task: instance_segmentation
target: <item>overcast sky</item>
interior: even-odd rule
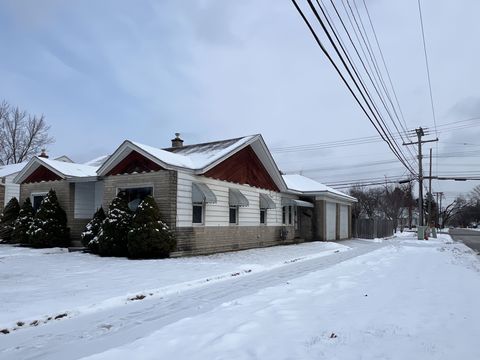
[[[290,0],[197,1],[111,0],[74,2],[58,0],[2,0],[0,4],[0,97],[33,113],[44,113],[56,142],[48,149],[51,155],[65,154],[79,162],[111,152],[126,138],[160,147],[168,147],[175,132],[180,132],[186,144],[261,133],[271,148],[317,143],[376,135],[374,130],[317,46]],[[480,74],[478,68],[480,28],[478,22],[480,3],[476,0],[422,0],[426,40],[430,62],[437,126],[480,116]],[[408,128],[429,127],[435,136],[429,100],[417,1],[368,0],[368,5],[406,121]],[[362,163],[395,159],[385,143],[377,142],[372,144],[273,155],[283,171],[302,171],[306,175],[326,183],[349,179],[404,175],[405,169],[398,163],[359,167]],[[468,128],[439,132],[439,145],[432,144],[435,154],[480,150],[480,120],[467,122]],[[439,158],[433,169],[440,174],[478,171],[478,157]],[[468,192],[477,182],[434,184],[434,191],[446,191],[449,199],[458,193]]]

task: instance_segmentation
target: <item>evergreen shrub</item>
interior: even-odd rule
[[[105,212],[101,206],[95,213],[92,219],[86,226],[84,231],[81,235],[81,240],[83,246],[88,248],[92,253],[98,254],[98,236],[100,232],[102,224],[106,217]]]
[[[0,217],[0,242],[4,242],[9,243],[15,242],[12,236],[13,231],[14,223],[18,217],[20,210],[20,206],[17,198],[13,197],[6,205],[2,214]]]
[[[29,242],[31,246],[39,248],[57,247],[64,247],[69,245],[69,232],[67,226],[67,219],[65,211],[60,206],[55,192],[52,188],[45,197],[42,202],[27,233],[29,237]]]
[[[14,224],[12,236],[14,242],[26,245],[29,244],[29,237],[27,232],[33,222],[34,215],[34,211],[31,203],[30,198],[27,198],[22,205],[21,210],[20,208],[19,214]]]
[[[153,197],[148,195],[139,205],[133,218],[132,227],[128,234],[128,256],[131,258],[164,258],[169,256],[170,252],[174,250],[176,246],[176,240],[174,234],[169,228],[161,219],[160,211]]]
[[[105,219],[102,223],[98,236],[98,253],[102,256],[128,256],[127,241],[128,231],[130,230],[132,215],[132,211],[128,208],[128,204],[123,193],[119,193],[112,201],[110,205]]]

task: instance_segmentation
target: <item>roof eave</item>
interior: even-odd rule
[[[312,196],[322,196],[331,197],[355,203],[359,201],[355,198],[345,194],[346,195],[341,195],[327,190],[325,191],[303,191],[291,189],[287,189],[289,190],[286,192],[297,195]]]
[[[65,179],[66,175],[60,172],[56,169],[52,167],[48,164],[44,162],[38,157],[33,157],[27,164],[17,175],[13,180],[13,182],[17,184],[20,184],[32,173],[28,171],[32,168],[32,166],[37,164],[45,167],[60,177],[60,178]],[[32,171],[32,172],[36,170],[38,167]]]

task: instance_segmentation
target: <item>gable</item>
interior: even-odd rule
[[[247,184],[256,187],[275,191],[279,191],[278,187],[272,179],[270,175],[261,162],[253,149],[249,145],[243,149],[228,158],[205,173],[205,176],[221,180],[242,184]]]
[[[161,166],[135,151],[132,151],[109,171],[106,175],[108,176],[113,175],[126,174],[146,172],[164,170]]]
[[[62,180],[62,178],[58,175],[46,167],[42,165],[41,165],[26,178],[22,183],[31,183],[45,181],[49,181]]]

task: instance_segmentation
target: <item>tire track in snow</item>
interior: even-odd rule
[[[2,338],[2,349],[0,349],[0,357],[15,359],[63,359],[76,359],[97,353],[134,341],[151,333],[164,326],[188,317],[192,317],[211,310],[225,303],[257,292],[265,288],[287,283],[288,281],[357,257],[384,247],[389,244],[350,240],[341,243],[353,248],[349,251],[336,253],[323,257],[289,263],[284,266],[241,277],[233,277],[227,281],[220,282],[198,288],[186,290],[159,298],[148,298],[123,307],[117,307],[79,316],[56,323],[49,324],[40,328],[31,328]]]

